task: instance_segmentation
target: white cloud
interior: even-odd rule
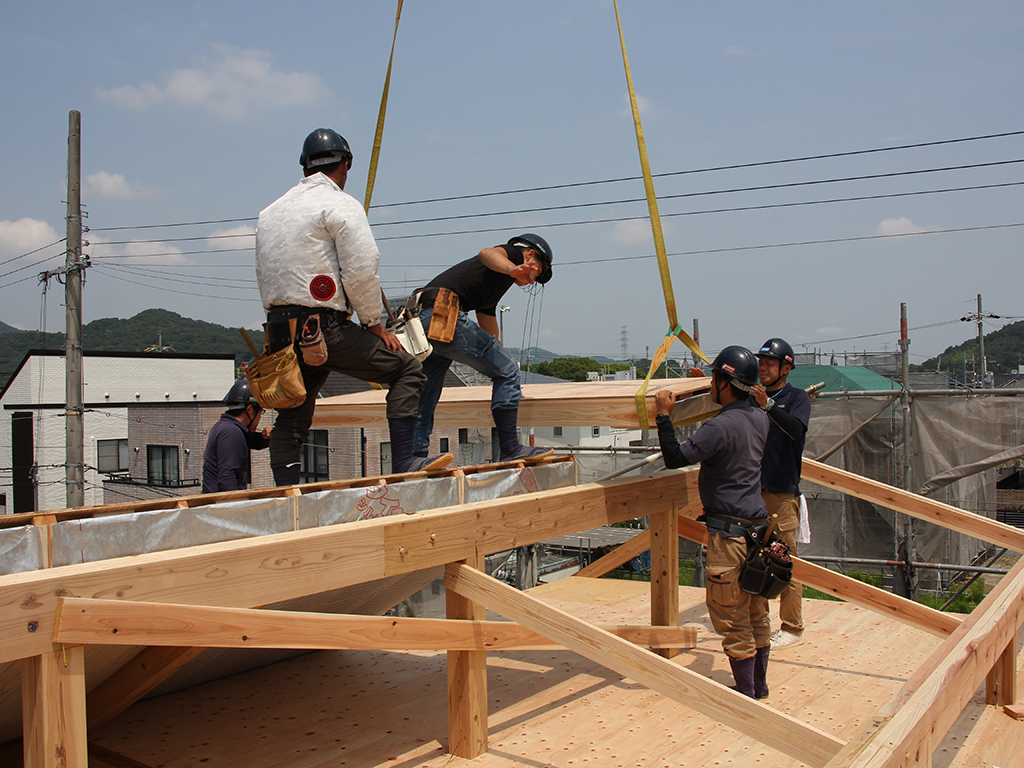
[[[100,171],[86,177],[82,192],[84,197],[96,197],[120,199],[143,198],[151,198],[160,197],[166,194],[163,190],[153,187],[146,187],[128,182],[123,175]]]
[[[816,329],[816,335],[821,336],[827,335],[828,336],[833,336],[838,335],[844,333],[843,329],[839,327],[820,327]]]
[[[255,228],[249,225],[240,225],[233,227],[214,231],[208,241],[209,248],[228,249],[254,248],[254,243]]]
[[[889,218],[882,221],[877,228],[877,234],[882,235],[906,234],[927,231],[926,227],[914,224],[911,220],[905,217]]]
[[[23,218],[16,221],[0,220],[0,256],[7,258],[15,257],[59,240],[61,236],[48,223],[38,220],[27,218]]]
[[[656,111],[656,103],[652,100],[639,94],[635,94],[638,109],[641,116],[654,114]],[[625,103],[625,108],[620,114],[631,117],[632,111],[628,92],[623,94],[623,99]]]
[[[612,240],[617,243],[626,244],[647,243],[653,247],[653,235],[649,219],[632,219],[626,221],[618,222],[614,225],[612,233]]]
[[[729,46],[724,49],[724,51],[727,55],[740,57],[746,55],[746,50],[739,46]]]
[[[217,49],[221,55],[220,60],[205,62],[201,66],[171,71],[162,87],[149,82],[96,91],[97,97],[130,109],[144,110],[156,105],[167,103],[175,106],[198,107],[226,120],[242,120],[257,111],[291,108],[312,103],[327,96],[329,91],[317,74],[278,71],[271,67],[270,52],[221,46]]]

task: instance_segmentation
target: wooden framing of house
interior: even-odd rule
[[[153,680],[186,663],[205,647],[345,647],[403,649],[431,647],[448,650],[449,743],[453,753],[469,758],[487,751],[486,657],[489,650],[555,642],[807,764],[827,767],[928,765],[937,742],[983,681],[992,705],[1012,707],[1016,700],[1016,635],[1024,620],[1024,559],[968,618],[961,621],[799,560],[795,575],[804,583],[946,639],[857,739],[843,740],[716,683],[673,662],[670,657],[693,640],[678,625],[678,536],[701,541],[695,469],[558,489],[425,512],[0,577],[0,664],[20,664],[25,766],[87,766],[88,729],[113,718],[154,685]],[[624,559],[645,542],[652,550],[651,625],[663,628],[644,631],[593,626],[482,574],[484,555],[639,516],[650,515],[651,531],[614,554]],[[261,611],[257,607],[334,587],[367,583],[432,566],[444,566],[448,600],[448,621],[394,620]],[[805,463],[807,479],[1017,551],[1024,550],[1024,532],[815,462]],[[122,644],[148,648],[86,694],[86,647]],[[503,628],[482,621],[486,607],[517,623]],[[307,487],[258,491],[259,495],[306,493]],[[71,510],[40,518],[40,524],[76,513]],[[112,510],[95,508],[76,512],[102,515]],[[608,560],[582,573],[595,574]]]

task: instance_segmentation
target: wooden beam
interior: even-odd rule
[[[572,575],[579,577],[599,578],[614,570],[627,561],[640,555],[651,548],[651,535],[649,529],[645,529],[629,540],[621,544],[613,550],[579,571]]]
[[[88,726],[90,730],[98,729],[112,721],[136,702],[201,654],[206,649],[199,647],[147,647],[108,677],[88,694]]]
[[[471,504],[392,519],[385,530],[385,567],[389,574],[443,565],[460,560],[477,549],[486,554],[536,543],[566,534],[636,518],[639,510],[676,508],[688,505],[697,496],[696,481],[697,473],[695,469],[558,489]]]
[[[488,751],[488,717],[486,651],[448,651],[447,663],[449,740],[449,754],[469,759],[477,757]],[[454,620],[484,621],[486,614],[486,607],[455,591],[447,590],[446,595],[447,618]],[[481,574],[486,566],[485,558],[481,553],[460,562],[461,567]]]
[[[205,648],[232,648],[417,651],[424,650],[464,650],[491,651],[556,649],[560,646],[539,634],[512,622],[457,620],[332,614],[203,606],[185,606],[161,603],[65,598],[60,601],[55,629],[55,642],[90,645],[159,646]],[[681,627],[676,624],[659,626],[604,626],[606,631],[645,647],[675,648],[696,646],[696,626]]]
[[[88,768],[84,658],[83,646],[58,647],[54,650],[22,661],[22,702],[24,761],[25,768]]]
[[[844,742],[819,730],[625,641],[462,564],[452,563],[446,567],[445,588],[483,604],[507,617],[544,635],[587,658],[700,712],[763,743],[812,766],[822,766],[838,752]]]
[[[1017,657],[1017,641],[1015,636],[1000,655],[998,661],[992,668],[986,678],[986,704],[997,706],[1010,706],[1017,703],[1016,697],[1017,675],[1016,661]]]
[[[829,763],[829,768],[899,768],[930,765],[931,757],[942,739],[1011,641],[1015,643],[1018,629],[1024,621],[1024,560],[1021,560],[943,643],[881,712],[865,745],[853,755],[848,753]]]
[[[656,508],[685,505],[695,490],[696,472],[678,472],[556,489],[414,514],[262,536],[0,577],[0,663],[49,651],[59,596],[76,596],[248,608],[416,571],[423,568],[537,542],[582,530],[633,518],[646,504]]]
[[[678,625],[679,619],[679,542],[677,517],[674,507],[669,507],[663,512],[650,512],[651,563],[650,579],[651,583],[651,625]],[[674,658],[678,653],[678,649],[666,648],[655,652],[665,658]]]
[[[886,507],[894,510],[1020,553],[1024,553],[1024,531],[983,516],[963,511],[955,507],[842,470],[805,458],[801,478]]]
[[[883,615],[912,625],[937,636],[947,636],[960,625],[960,620],[955,616],[943,613],[822,567],[794,557],[794,580],[843,600]],[[681,514],[679,518],[680,536],[705,545],[707,538],[706,528],[701,524]]]
[[[518,417],[519,426],[587,426],[598,424],[619,428],[636,429],[640,427],[635,398],[641,382],[628,381],[624,382],[593,382],[523,385]],[[317,400],[312,424],[316,427],[386,427],[385,392],[375,390]],[[490,410],[491,385],[472,387],[450,387],[444,389],[434,415],[435,427],[486,427],[494,425]],[[656,415],[654,397],[657,391],[666,389],[685,397],[700,395],[710,390],[710,377],[677,379],[655,379],[650,381],[645,399],[650,424],[654,424]]]

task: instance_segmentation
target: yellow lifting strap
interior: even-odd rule
[[[364,203],[364,212],[369,212],[375,180],[382,140],[394,53],[403,0],[398,0],[393,38],[378,117],[374,140],[370,159]],[[382,288],[381,295],[384,307],[390,319],[395,320]],[[379,383],[371,382],[371,386],[377,389],[384,389]]]
[[[368,213],[370,206],[377,168],[384,127],[393,59],[403,0],[398,0],[393,40],[386,75],[379,112],[373,146],[370,161],[367,180],[367,185],[364,202],[364,211]]]
[[[693,338],[683,330],[678,320],[657,201],[643,134],[641,121],[632,80],[617,1],[613,0],[636,135],[656,253],[666,306],[670,330],[663,343],[656,353],[643,385],[636,395],[639,421],[642,428],[650,429],[645,400],[646,391],[651,376],[665,356],[674,339],[678,336],[691,351],[705,362],[709,361]]]

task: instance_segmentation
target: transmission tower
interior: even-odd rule
[[[628,351],[629,347],[627,326],[622,326],[620,334],[620,350],[622,358],[624,359],[628,358]]]

